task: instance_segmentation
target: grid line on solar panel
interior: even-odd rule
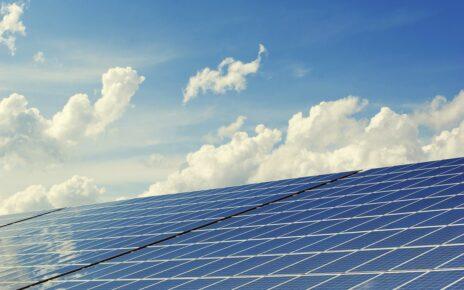
[[[379,277],[384,275],[401,276],[399,275],[411,274],[415,275],[414,279],[410,279],[406,282],[409,283],[428,274],[440,274],[455,273],[460,275],[459,279],[455,281],[450,281],[447,285],[452,285],[460,281],[464,275],[462,267],[455,269],[443,269],[421,270],[399,271],[392,271],[387,273],[377,272],[329,273],[321,273],[298,275],[276,275],[270,276],[248,275],[250,276],[218,277],[209,278],[203,277],[197,278],[185,277],[181,277],[168,279],[164,278],[151,278],[143,280],[132,281],[127,279],[109,280],[69,280],[65,283],[72,285],[64,285],[70,287],[66,289],[81,289],[89,282],[100,282],[103,286],[105,283],[118,282],[123,283],[130,289],[134,289],[139,282],[144,282],[151,287],[157,287],[153,289],[165,289],[161,287],[157,288],[160,283],[167,281],[177,281],[171,289],[177,289],[182,288],[182,285],[186,285],[194,281],[203,280],[214,281],[207,286],[213,287],[219,283],[229,279],[242,279],[247,282],[236,289],[248,289],[247,284],[261,279],[274,278],[287,279],[286,281],[269,289],[283,285],[295,279],[303,277],[309,278],[324,277],[328,278],[312,286],[320,285],[326,287],[325,283],[329,282],[333,279],[360,276],[364,276],[366,279],[360,281],[359,285],[353,285],[353,289],[364,289],[366,283]],[[60,283],[56,281],[50,281],[48,286],[54,289],[59,289]],[[439,289],[437,288],[425,288],[428,289]],[[187,288],[190,289],[198,289],[196,288]],[[55,283],[56,288],[53,287]]]
[[[62,210],[64,208],[59,208],[57,209],[28,213],[15,214],[0,216],[0,228],[4,228],[5,227],[32,219],[46,215],[55,212]]]
[[[177,207],[172,205],[171,205],[169,206],[157,207],[153,207],[156,208],[158,210],[161,208],[168,208]],[[191,206],[198,204],[202,204],[200,203],[188,203],[189,207],[193,207]],[[129,211],[117,211],[118,215],[119,215],[125,212],[131,212]],[[234,200],[243,200],[244,197],[242,196],[238,197]],[[183,211],[180,213],[189,213],[194,212],[196,211]],[[60,218],[59,215],[57,218],[56,214],[53,218],[53,220],[56,220]],[[163,214],[159,214],[158,212],[157,216],[168,215],[169,215],[169,213]],[[63,215],[65,219],[67,215],[69,215],[68,211],[67,213],[63,214]],[[123,218],[114,218],[110,220],[118,220]],[[141,218],[145,218],[150,216],[143,215],[145,216],[141,216]],[[228,202],[229,200],[230,199],[220,200]],[[81,215],[85,217],[92,215]],[[206,195],[206,197],[211,197],[211,195]],[[136,210],[131,210],[134,211],[140,211],[140,209]],[[85,220],[84,222],[80,222],[82,223],[86,223]],[[179,200],[183,199],[181,198],[177,199]],[[129,204],[131,205],[135,204],[133,203]],[[148,208],[144,208],[145,211]],[[99,221],[102,221],[100,218]],[[304,184],[305,183],[301,184],[304,185]],[[44,220],[40,221],[43,222],[43,221]],[[273,188],[275,187],[270,187]],[[107,214],[109,213],[104,213]]]
[[[454,239],[458,237],[459,236],[452,238]],[[384,249],[388,249],[390,248],[386,248]],[[314,253],[312,252],[310,252],[310,253]],[[439,227],[435,227],[438,228],[439,228]],[[329,237],[331,236],[326,236]],[[433,228],[432,226],[431,228]],[[441,228],[442,227],[440,227],[440,228]],[[361,235],[361,237],[362,237],[362,236]],[[451,238],[450,237],[450,239],[451,239]],[[188,247],[188,244],[187,245]],[[429,243],[429,245],[430,245],[430,244]],[[309,252],[308,252],[308,253],[309,253]]]
[[[448,274],[452,272],[463,273],[463,267],[450,267],[448,262],[457,260],[464,251],[460,238],[463,233],[462,226],[458,221],[464,217],[457,198],[443,206],[430,210],[425,210],[443,202],[438,199],[429,205],[427,199],[418,210],[398,213],[398,208],[412,208],[407,206],[389,208],[370,217],[374,219],[395,215],[405,215],[396,221],[388,220],[379,225],[397,224],[396,228],[348,233],[349,227],[331,235],[325,235],[324,243],[328,243],[330,237],[346,235],[347,239],[335,239],[321,250],[311,251],[312,245],[321,244],[314,232],[319,232],[324,218],[314,222],[317,226],[303,228],[299,230],[301,236],[283,238],[279,236],[296,223],[289,220],[278,230],[272,230],[273,235],[267,236],[262,224],[258,231],[250,230],[260,216],[277,211],[289,215],[288,211],[281,211],[282,207],[297,203],[301,203],[308,197],[332,195],[336,197],[344,190],[344,185],[354,185],[377,178],[383,174],[396,174],[396,177],[388,178],[388,187],[392,188],[396,183],[401,184],[397,190],[417,184],[417,180],[407,183],[400,176],[423,175],[424,179],[419,181],[422,192],[418,193],[412,192],[417,198],[406,200],[410,203],[443,190],[436,190],[438,186],[447,182],[452,186],[462,182],[462,159],[440,161],[379,169],[358,173],[339,182],[332,183],[315,190],[311,190],[282,202],[277,202],[250,212],[190,233],[164,243],[135,252],[121,260],[115,259],[108,263],[102,263],[79,273],[80,277],[61,277],[65,281],[55,283],[92,283],[99,277],[105,277],[123,279],[133,277],[128,287],[135,286],[141,281],[154,280],[164,282],[146,284],[155,287],[190,285],[195,281],[210,279],[209,286],[240,282],[242,286],[267,277],[288,277],[278,274],[287,271],[291,279],[281,285],[299,281],[299,277],[325,275],[330,278],[319,284],[325,287],[336,285],[360,285],[368,281],[383,281],[397,287],[400,280],[391,278],[433,272]],[[293,240],[316,239],[305,251],[298,251],[298,247],[278,255],[265,254],[271,250],[290,243],[281,243],[282,240]],[[390,237],[379,235],[383,232],[395,235],[401,233],[405,236],[410,235],[408,231],[420,233],[403,240],[399,245],[391,244],[382,248],[368,247]],[[435,263],[433,269],[408,267],[394,270],[399,266],[415,260],[432,266],[431,257]],[[360,271],[355,269],[373,263],[382,262],[385,266],[376,271]],[[284,260],[293,261],[293,257],[304,257],[301,261],[288,265],[282,270],[272,270]],[[351,243],[357,240],[363,241],[350,250],[332,250],[344,244]],[[410,252],[401,262],[390,257],[399,250]],[[443,218],[435,218],[445,214],[449,217],[453,217],[453,227]],[[193,264],[197,276],[185,277]],[[141,267],[149,264],[154,261],[148,271],[135,271]],[[345,221],[360,216],[365,212],[354,212]],[[431,226],[414,227],[415,225],[434,220]],[[446,235],[440,235],[439,239],[432,238],[442,229],[446,229]],[[447,262],[437,259],[436,255],[449,255]],[[220,232],[215,243],[210,234],[215,231]],[[373,239],[368,242],[358,237],[371,235]],[[154,266],[162,273],[168,273],[170,277],[165,277],[157,271],[151,271]],[[223,276],[208,275],[209,272],[228,274]],[[371,184],[370,189],[386,188],[383,184],[375,187]],[[451,171],[455,173],[439,176],[435,174]],[[225,255],[215,257],[211,252],[221,252]],[[296,215],[291,218],[303,220],[304,215]],[[266,275],[241,275],[254,272]],[[409,245],[421,240],[425,244]],[[303,243],[300,248],[308,247],[308,243]],[[333,212],[329,217],[336,216],[340,213]],[[245,239],[235,239],[240,234]],[[253,234],[264,237],[263,239],[254,237]],[[369,220],[369,214],[362,217]],[[247,251],[247,255],[238,255]],[[446,196],[443,201],[451,199]],[[333,272],[316,272],[324,270]],[[447,241],[455,241],[449,245]],[[314,209],[309,206],[306,210]],[[190,278],[190,282],[183,281]]]
[[[11,273],[11,268],[6,267],[0,268],[4,270],[0,274],[0,279],[7,277],[13,281],[27,281],[31,284],[34,282],[34,273],[30,279],[30,273],[41,270],[49,273],[41,274],[40,279],[50,279],[54,273],[66,273],[80,268],[86,266],[113,258],[128,251],[127,249],[133,250],[139,248],[141,245],[145,247],[153,243],[152,232],[148,237],[144,232],[139,235],[128,235],[125,233],[112,233],[119,240],[123,237],[132,237],[135,239],[118,241],[120,246],[116,247],[117,244],[112,243],[108,246],[108,232],[103,233],[96,239],[81,238],[80,240],[76,240],[73,235],[80,232],[71,229],[67,231],[58,231],[55,236],[59,235],[64,237],[61,242],[55,238],[52,241],[46,240],[42,243],[35,241],[29,244],[25,243],[19,244],[15,242],[13,247],[6,247],[0,248],[0,254],[4,257],[8,256],[7,250],[15,250],[19,247],[22,247],[24,255],[10,255],[10,257],[26,257],[30,255],[31,259],[25,261],[26,265],[30,265],[30,271],[18,271]],[[254,200],[254,204],[248,205],[235,206],[235,212],[223,211],[223,207],[215,208],[218,211],[222,210],[222,214],[211,216],[205,218],[194,220],[200,222],[187,224],[173,230],[172,232],[172,217],[168,215],[169,224],[163,216],[163,223],[155,223],[165,225],[164,230],[171,230],[154,242],[155,243],[180,233],[201,227],[207,224],[216,222],[224,218],[250,210],[254,207],[258,207],[274,201],[288,197],[306,189],[321,185],[349,174],[354,174],[354,172],[336,174],[274,182],[266,182],[265,184],[249,185],[236,188],[247,189],[239,191],[242,196],[244,192]],[[102,208],[110,208],[113,212],[114,206],[112,205],[95,206],[83,207],[75,209],[70,209],[65,213],[57,214],[49,218],[23,224],[19,227],[3,231],[10,238],[18,240],[28,237],[35,238],[40,237],[49,238],[52,236],[50,232],[40,236],[41,223],[60,220],[56,228],[65,228],[70,225],[62,222],[67,219],[70,212],[82,212],[87,210],[89,212],[98,211]],[[93,255],[82,255],[83,251],[74,251],[74,249],[67,249],[63,258],[63,251],[58,246],[57,241],[61,243],[66,247],[66,242],[79,242],[81,247],[87,242],[88,253]],[[220,199],[226,195],[222,194],[216,194],[208,195],[203,192],[199,195],[212,199],[217,204],[219,198],[219,202],[230,205],[232,199],[242,203],[245,198],[226,198]],[[48,265],[55,265],[57,262],[62,268],[56,271]],[[106,223],[106,227],[97,229],[100,230],[109,228],[118,230],[122,227],[109,227]],[[187,215],[183,215],[177,219],[185,223]],[[45,249],[48,255],[41,256],[37,254]],[[132,204],[140,204],[146,208],[146,204],[138,202],[128,201]],[[202,209],[206,204],[195,203]],[[162,209],[172,211],[173,207],[171,206]],[[120,249],[127,250],[122,252],[114,251],[114,249]],[[170,198],[171,200],[187,200],[186,198],[178,199],[174,198]],[[228,192],[234,193],[234,190],[227,189]],[[86,218],[93,215],[81,215]],[[147,220],[145,214],[141,220]],[[135,228],[131,223],[128,228]],[[253,186],[260,189],[254,191]],[[79,225],[87,223],[75,222]],[[278,194],[266,194],[270,192]],[[163,200],[170,199],[163,197]],[[54,257],[50,254],[57,254]],[[98,249],[96,253],[92,251]],[[35,248],[34,245],[40,245]],[[280,182],[281,186],[277,186]]]

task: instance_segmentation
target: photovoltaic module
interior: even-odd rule
[[[459,158],[414,164],[291,179],[224,188],[143,198],[42,212],[0,217],[0,288],[63,289],[464,289],[464,158]]]

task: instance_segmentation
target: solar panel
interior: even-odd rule
[[[253,209],[187,232],[171,239],[154,244],[49,281],[44,285],[52,289],[64,288],[69,289],[87,288],[98,289],[114,288],[121,289],[265,289],[361,289],[370,288],[429,289],[458,288],[464,284],[464,158],[438,161],[367,170],[350,176]]]
[[[236,215],[287,197],[306,189],[316,187],[352,173],[348,172],[247,185],[152,197],[70,208],[40,214],[35,217],[1,227],[0,232],[0,288],[19,288],[43,281],[117,256],[173,237],[231,216]],[[17,219],[17,217],[5,217],[4,220]]]
[[[0,228],[8,226],[17,223],[25,221],[29,219],[35,218],[52,212],[60,210],[61,209],[54,209],[56,210],[51,210],[32,212],[22,213],[6,215],[0,216]]]

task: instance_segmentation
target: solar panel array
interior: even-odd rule
[[[0,228],[0,280],[4,287],[16,288],[31,285],[55,289],[310,289],[464,289],[464,158],[462,158],[328,175],[288,180],[197,192],[162,196],[61,210]]]
[[[25,287],[76,270],[173,237],[220,220],[287,197],[306,189],[316,187],[351,173],[339,173],[334,174],[278,181],[185,193],[144,198],[71,208],[48,212],[1,217],[0,222],[5,221],[5,226],[0,228],[0,288],[16,288]]]
[[[53,288],[82,289],[234,289],[350,289],[419,289],[464,289],[464,159],[455,159],[436,162],[369,170],[270,204],[170,239],[49,282],[47,286]]]

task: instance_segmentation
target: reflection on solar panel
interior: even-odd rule
[[[26,221],[26,220],[38,217],[52,212],[57,211],[58,210],[50,210],[46,211],[32,212],[25,213],[15,214],[0,216],[0,228],[14,224],[20,222]]]
[[[360,172],[284,181],[217,190],[166,196],[63,210],[0,229],[2,248],[1,260],[11,257],[3,266],[0,279],[12,287],[26,286],[38,281],[45,281],[40,286],[54,289],[263,289],[444,289],[464,289],[464,158],[374,169]],[[75,271],[46,281],[48,276]]]
[[[167,195],[73,208],[59,210],[0,228],[0,288],[14,288],[23,287],[46,280],[125,253],[161,241],[234,215],[272,202],[310,188],[316,187],[352,173],[350,172],[247,185],[171,195]]]

